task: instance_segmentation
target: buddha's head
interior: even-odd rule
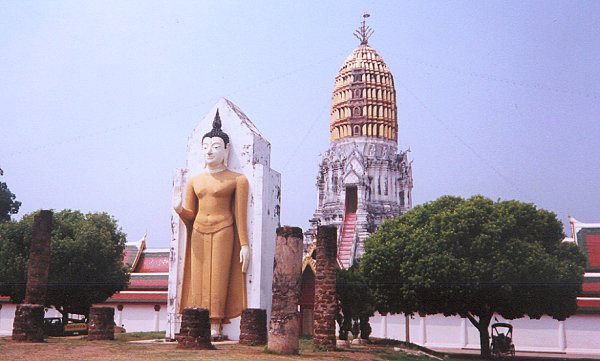
[[[229,152],[229,136],[221,130],[221,121],[218,110],[217,111],[213,123],[213,129],[202,137],[202,148],[205,159],[205,166],[211,169],[217,169],[223,166],[227,167],[227,163]]]

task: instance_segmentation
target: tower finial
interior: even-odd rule
[[[373,35],[374,31],[368,26],[366,24],[366,18],[370,17],[370,15],[367,11],[363,15],[363,19],[361,27],[357,30],[355,31],[354,35],[361,41],[361,45],[367,45],[368,43],[369,38]]]

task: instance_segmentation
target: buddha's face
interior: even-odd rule
[[[227,149],[223,139],[219,137],[207,137],[203,139],[202,144],[203,153],[205,158],[205,162],[208,168],[217,168],[225,164],[225,159],[227,155]]]

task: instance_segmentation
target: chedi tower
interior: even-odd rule
[[[369,15],[365,13],[361,27],[355,33],[361,44],[346,59],[335,79],[330,116],[331,143],[329,149],[323,154],[317,177],[318,203],[314,216],[310,221],[313,230],[319,225],[334,225],[338,227],[338,261],[342,267],[347,268],[361,256],[365,239],[386,219],[401,214],[412,207],[411,192],[413,186],[411,164],[408,159],[407,151],[398,151],[398,129],[396,95],[392,73],[377,52],[367,43],[373,32],[364,21]],[[306,241],[311,242],[314,234],[309,233]]]

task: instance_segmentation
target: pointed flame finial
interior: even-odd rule
[[[221,130],[222,125],[220,117],[218,107],[213,121],[212,127],[213,125],[213,129],[217,130]]]
[[[367,11],[363,15],[363,19],[361,27],[357,30],[355,31],[354,35],[361,41],[361,45],[367,45],[368,43],[369,38],[373,35],[374,31],[368,26],[366,24],[366,18],[370,17],[370,15]]]

